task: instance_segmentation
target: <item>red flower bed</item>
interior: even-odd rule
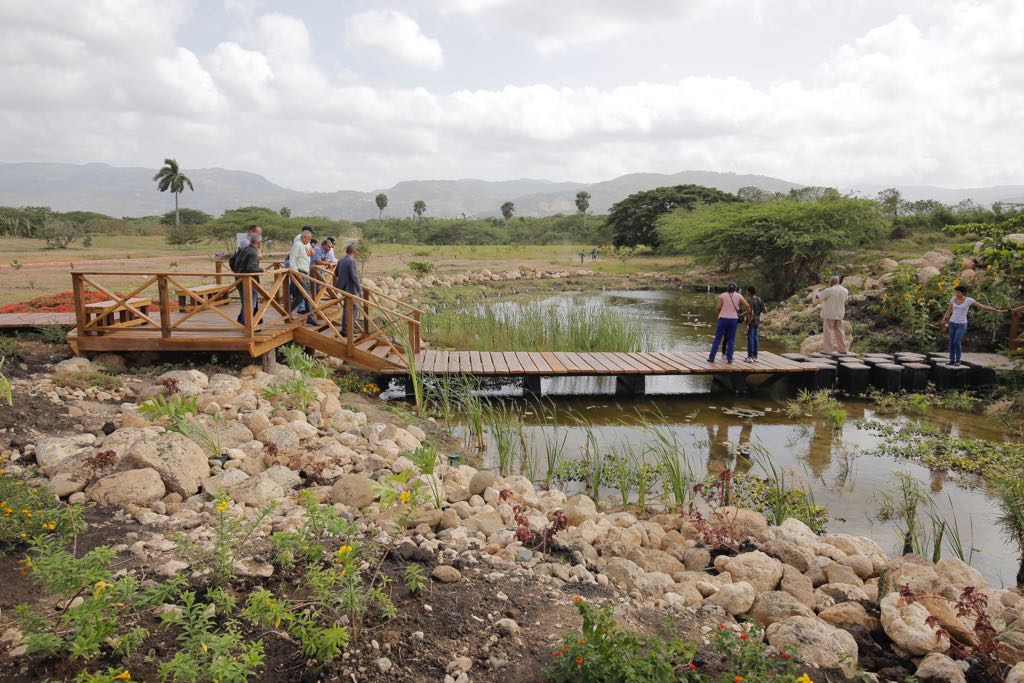
[[[70,291],[60,292],[60,293],[45,295],[26,301],[8,304],[0,306],[0,314],[9,313],[67,312],[74,312],[74,294]],[[87,291],[82,294],[86,304],[109,300],[103,293],[92,291]],[[170,301],[169,310],[178,311],[177,301]],[[117,295],[124,296],[124,292]]]

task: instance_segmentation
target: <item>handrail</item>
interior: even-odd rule
[[[158,276],[156,275],[214,278],[219,274],[215,272],[162,271],[119,271],[99,270],[91,271],[71,270],[70,275],[102,275],[125,276]],[[282,268],[277,268],[254,273],[238,273],[230,272],[221,274],[222,276],[241,277],[258,277],[262,275],[270,275],[289,271],[292,269]]]
[[[419,321],[396,311],[387,308],[369,299],[355,295],[340,289],[331,284],[320,281],[307,274],[292,270],[295,275],[315,282],[319,288],[323,288],[349,298],[353,299],[354,302],[367,304],[376,309],[384,311],[394,315],[410,323],[419,324]],[[410,308],[417,312],[423,312],[419,309],[405,304]],[[376,289],[363,287],[376,294]],[[391,299],[385,295],[379,295],[385,298]],[[393,300],[399,303],[404,303],[397,300]]]
[[[378,296],[405,307],[421,314],[424,314],[423,310],[413,305],[385,294],[382,291],[375,287],[363,284],[361,287],[372,292]]]

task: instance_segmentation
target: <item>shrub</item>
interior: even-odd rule
[[[123,385],[122,381],[107,371],[92,369],[80,369],[78,370],[61,370],[54,374],[54,382],[60,387],[83,390],[90,387],[111,390],[120,389]]]
[[[8,474],[3,466],[4,462],[0,458],[0,554],[18,548],[38,537],[53,535],[66,540],[85,529],[80,507],[62,504],[50,489],[44,486],[36,486],[19,477]]]
[[[412,260],[412,261],[407,262],[407,266],[412,273],[419,276],[426,276],[434,270],[434,266],[432,263],[425,261]]]

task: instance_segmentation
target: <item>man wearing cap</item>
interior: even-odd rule
[[[238,249],[232,260],[234,265],[233,269],[234,273],[258,273],[263,272],[260,262],[259,250],[262,245],[262,232],[251,232],[246,244]],[[238,288],[242,301],[237,321],[244,326],[245,296],[244,279],[238,278]],[[255,316],[259,303],[258,293],[255,288],[251,288],[253,316]],[[259,282],[258,275],[252,279]]]

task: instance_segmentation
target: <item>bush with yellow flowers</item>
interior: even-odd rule
[[[55,535],[66,541],[84,529],[80,507],[63,504],[50,489],[10,470],[6,463],[0,458],[0,554],[20,548],[37,536]]]

